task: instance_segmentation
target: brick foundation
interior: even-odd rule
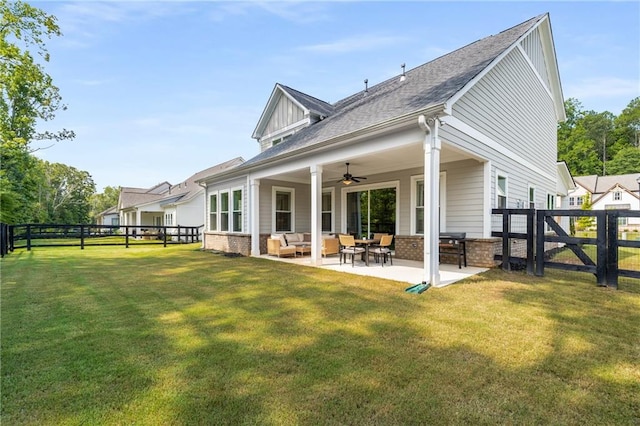
[[[494,267],[498,264],[494,259],[494,255],[500,252],[501,248],[501,240],[498,238],[489,238],[485,239],[471,239],[467,240],[467,262],[468,266],[484,267]],[[399,259],[403,259],[419,261],[423,261],[423,238],[419,236],[403,236],[399,235],[395,237],[395,256]],[[458,260],[456,255],[442,255],[440,261],[444,263],[458,264]]]

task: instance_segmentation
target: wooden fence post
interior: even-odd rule
[[[534,275],[534,235],[535,237],[534,229],[535,209],[531,208],[527,213],[527,237],[526,244],[527,256],[526,267],[528,275]]]
[[[616,210],[611,210],[609,211],[605,211],[607,219],[607,241],[606,245],[607,249],[606,276],[606,285],[618,289],[618,226],[619,212]]]
[[[510,212],[506,209],[503,210],[502,225],[503,238],[502,243],[502,269],[506,271],[511,271],[510,262],[510,241],[509,237],[510,227]]]
[[[81,250],[84,250],[84,225],[80,225],[80,236],[81,246]]]
[[[129,248],[129,227],[127,226],[125,226],[125,247],[128,248]]]
[[[537,276],[544,276],[544,234],[545,214],[545,210],[537,210],[536,231],[536,240],[535,261],[536,265],[535,274]]]
[[[31,225],[29,224],[28,223],[26,227],[27,241],[27,251],[30,251],[31,249]]]
[[[600,210],[595,212],[597,223],[596,246],[597,251],[596,254],[596,270],[597,286],[607,286],[607,278],[606,274],[607,270],[607,235],[606,210]]]

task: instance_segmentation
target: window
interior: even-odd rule
[[[535,195],[536,190],[535,187],[531,186],[530,185],[528,190],[529,204],[529,208],[531,209],[535,209],[535,203],[536,193]]]
[[[173,214],[171,213],[166,213],[165,216],[165,225],[170,226],[174,225],[173,224]]]
[[[415,192],[414,194],[416,202],[415,203],[415,234],[424,234],[424,180],[418,180],[415,184]]]
[[[583,203],[583,196],[578,196],[580,197],[576,197],[577,206],[581,206]]]
[[[154,222],[155,226],[162,226],[162,220],[163,220],[162,216],[158,216],[154,217]]]
[[[622,192],[620,191],[617,191],[613,192],[613,199],[614,201],[618,201],[622,200]]]
[[[329,191],[323,191],[322,196],[322,232],[327,233],[333,232],[333,191],[331,190]]]
[[[233,205],[232,224],[232,228],[233,232],[242,232],[242,190],[238,189],[233,191]]]
[[[555,195],[553,194],[547,194],[547,202],[546,209],[552,210],[555,209]]]
[[[220,214],[220,231],[225,232],[229,232],[229,192],[222,192],[218,195],[220,195],[220,208],[219,206]]]
[[[209,219],[209,230],[212,231],[217,231],[217,211],[218,207],[217,202],[217,194],[213,194],[211,195],[210,196],[210,201],[209,206],[210,210]]]
[[[111,225],[114,226],[119,226],[119,218],[117,217],[115,218],[111,218]]]
[[[274,232],[294,232],[294,190],[289,188],[283,188],[273,187],[273,204],[274,208],[273,221],[272,225]]]
[[[498,175],[497,178],[497,185],[496,192],[497,198],[496,202],[497,208],[507,208],[507,180],[506,176]]]
[[[575,197],[569,197],[569,206],[575,206]]]

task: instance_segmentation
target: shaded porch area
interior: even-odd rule
[[[402,282],[410,284],[416,284],[423,281],[424,273],[423,262],[410,260],[393,258],[393,265],[387,264],[383,267],[380,263],[376,263],[370,258],[370,266],[366,266],[364,262],[358,259],[352,268],[350,261],[341,265],[339,256],[330,256],[323,259],[323,265],[316,265],[312,264],[310,256],[284,257],[279,258],[274,256],[262,255],[260,257],[276,261],[285,262],[331,270],[350,274],[354,274],[368,276]],[[440,286],[445,286],[488,270],[488,268],[483,268],[470,266],[459,269],[457,265],[453,264],[439,264],[440,278]]]

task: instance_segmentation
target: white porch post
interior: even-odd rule
[[[322,265],[322,254],[321,252],[322,244],[322,175],[323,169],[321,165],[313,165],[310,167],[311,179],[311,263],[315,265]]]
[[[428,123],[424,115],[419,116],[419,124],[421,129],[425,131],[424,152],[424,234],[423,248],[424,250],[423,256],[424,264],[424,281],[435,287],[440,286],[439,261],[439,170],[441,141],[438,136],[438,128],[440,123],[437,117],[428,121],[433,121],[433,127]]]
[[[250,179],[250,215],[249,219],[250,221],[251,243],[251,256],[260,256],[260,238],[259,215],[259,193],[260,179]]]
[[[142,212],[138,209],[136,211],[136,224],[137,226],[141,226],[142,225],[141,220],[141,216]]]

